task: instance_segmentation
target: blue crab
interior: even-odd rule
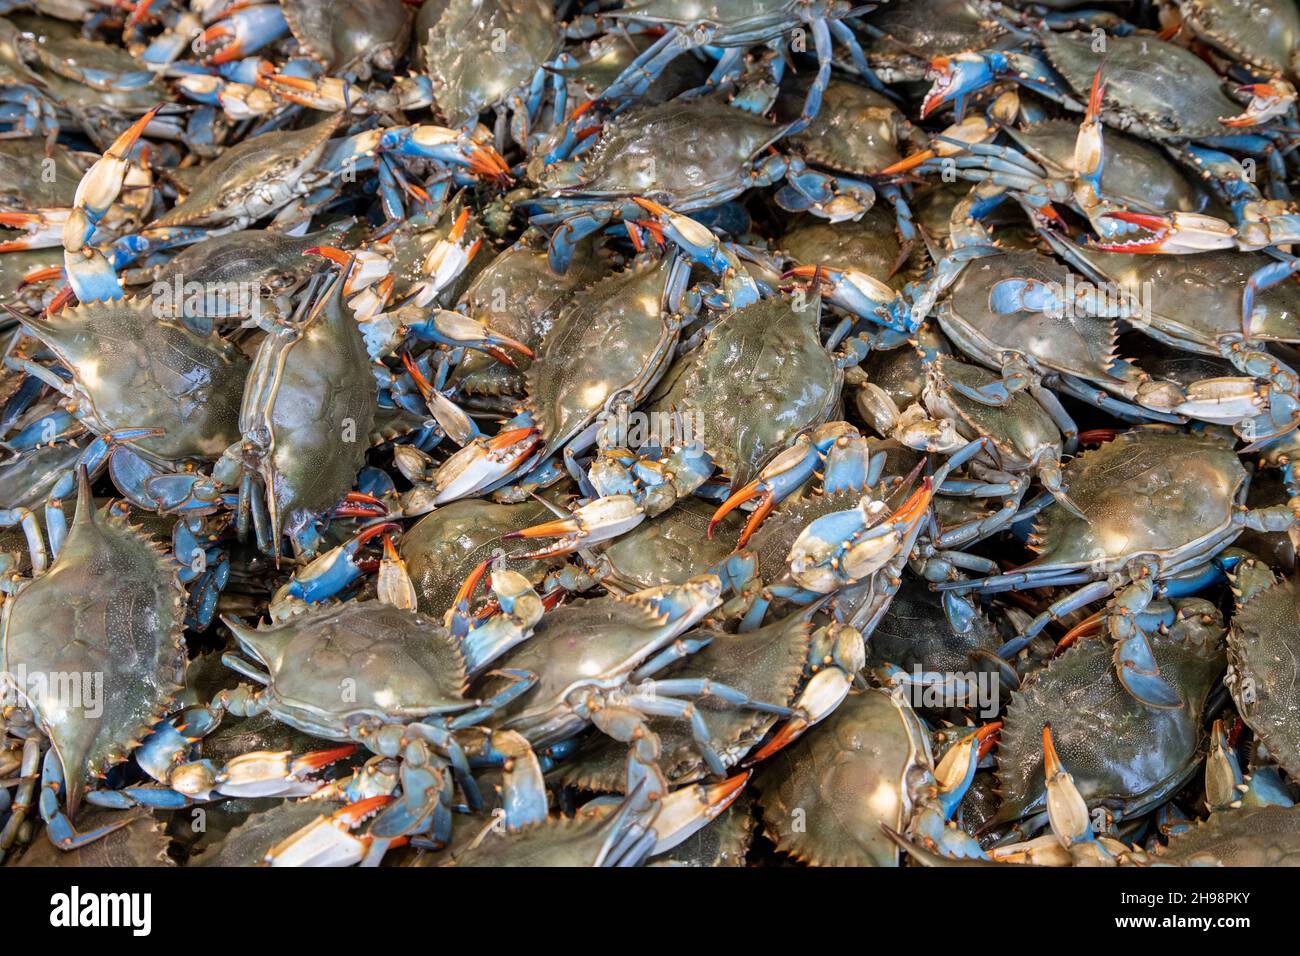
[[[1115,598],[1103,618],[1115,646],[1114,661],[1120,682],[1129,693],[1151,707],[1186,708],[1186,693],[1164,681],[1150,647],[1142,615],[1159,592],[1173,596],[1194,591],[1218,575],[1212,560],[1247,527],[1285,529],[1297,521],[1289,504],[1251,511],[1239,507],[1248,485],[1247,473],[1228,443],[1210,434],[1186,434],[1163,425],[1133,429],[1069,462],[1064,472],[1068,488],[1082,518],[1059,506],[1049,506],[1040,515],[1035,540],[1040,555],[1019,570],[972,581],[949,581],[934,585],[939,590],[976,590],[984,594],[1027,587],[1083,585],[1053,602],[1001,650],[1006,656],[1017,652],[1054,619],[1102,598]]]

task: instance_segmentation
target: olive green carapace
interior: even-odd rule
[[[766,298],[724,317],[695,351],[679,360],[685,367],[655,401],[655,411],[680,414],[685,424],[697,430],[695,439],[730,478],[732,489],[740,488],[801,433],[827,420],[838,405],[844,375],[820,338],[821,299],[817,296]]]
[[[1148,637],[1162,676],[1184,696],[1184,706],[1170,709],[1149,707],[1128,694],[1118,681],[1112,664],[1113,644],[1103,639],[1081,639],[1026,682],[1023,692],[1013,693],[997,751],[999,779],[1003,800],[997,819],[1006,823],[1045,809],[1046,796],[1042,744],[1042,726],[1050,724],[1057,751],[1089,806],[1106,806],[1123,819],[1144,812],[1169,798],[1200,769],[1206,740],[1200,711],[1225,666],[1224,625],[1217,608],[1201,598],[1177,600],[1175,623],[1164,632],[1155,629]]]
[[[249,364],[239,350],[216,335],[200,336],[180,322],[156,315],[150,299],[122,299],[77,305],[49,318],[25,320],[24,327],[43,342],[73,374],[71,386],[79,398],[80,415],[100,433],[129,428],[162,428],[163,435],[134,441],[133,448],[166,462],[216,458],[239,437],[239,409]]]
[[[906,828],[921,785],[928,775],[929,749],[919,722],[904,703],[885,691],[873,690],[851,695],[830,715],[801,738],[765,762],[755,778],[765,828],[778,849],[805,863],[826,866],[897,866],[899,850],[882,829],[882,823],[900,832]]]
[[[1266,747],[1270,755],[1293,779],[1300,775],[1300,617],[1294,580],[1282,579],[1256,590],[1242,601],[1233,619],[1228,639],[1228,655],[1231,666],[1225,682],[1243,719]],[[1268,569],[1253,562],[1256,571],[1273,578]]]
[[[273,406],[267,411],[273,436],[273,480],[268,483],[284,528],[292,533],[310,515],[317,515],[334,506],[353,486],[357,474],[363,465],[375,419],[377,387],[363,337],[341,294],[343,276],[336,276],[322,303],[286,350]]]
[[[75,814],[89,778],[103,773],[126,756],[169,709],[182,681],[185,661],[181,626],[185,594],[177,578],[178,567],[158,546],[123,520],[95,510],[83,477],[76,516],[58,558],[46,572],[25,585],[5,605],[3,624],[3,671],[26,677],[29,703],[62,762],[67,781],[69,813]],[[83,691],[70,697],[67,688],[79,685]]]

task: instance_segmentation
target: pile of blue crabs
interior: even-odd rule
[[[1300,11],[1294,1],[848,0],[0,0],[0,861],[18,865],[245,866],[1300,865],[1300,475],[1300,150]]]

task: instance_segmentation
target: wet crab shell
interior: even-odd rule
[[[1084,520],[1059,507],[1043,511],[1031,543],[1041,554],[1022,569],[1044,567],[1093,567],[1104,574],[1121,568],[1135,555],[1154,555],[1167,570],[1176,570],[1179,561],[1214,552],[1232,542],[1241,529],[1233,520],[1238,499],[1246,487],[1247,473],[1229,443],[1210,434],[1186,434],[1158,427],[1143,427],[1132,430],[1070,461],[1064,469],[1064,482],[1078,508],[1088,517]]]
[[[228,621],[241,646],[266,666],[271,679],[264,692],[270,697],[269,710],[276,718],[315,736],[346,740],[349,721],[367,718],[407,722],[438,714],[454,713],[472,708],[476,702],[464,696],[467,680],[466,666],[458,645],[446,630],[421,614],[372,601],[353,601],[310,609],[277,624],[255,628]]]
[[[1271,74],[1296,72],[1295,54],[1300,44],[1300,11],[1291,0],[1253,0],[1247,3],[1222,0],[1180,0],[1178,6],[1184,22],[1199,37],[1225,53]]]
[[[898,238],[894,221],[888,212],[878,206],[868,210],[860,219],[834,223],[818,219],[805,219],[783,235],[780,241],[780,250],[793,261],[805,265],[820,265],[841,269],[852,268],[863,272],[901,291],[909,279],[906,269],[899,269],[903,248]]]
[[[462,295],[459,304],[472,316],[499,334],[511,337],[536,351],[552,328],[561,309],[577,291],[597,281],[605,272],[604,264],[587,241],[581,245],[571,268],[562,275],[556,275],[550,268],[545,244],[535,236],[527,236],[487,264]],[[518,367],[512,369],[483,352],[471,350],[453,373],[451,380],[472,394],[522,394],[525,387],[525,372],[532,360],[522,355],[511,356]]]
[[[1300,866],[1300,807],[1260,806],[1212,814],[1209,819],[1193,828],[1172,838],[1167,846],[1157,851],[1154,862],[1190,866],[1228,866],[1285,867]]]
[[[712,206],[724,199],[718,187],[731,185],[733,196],[747,186],[745,172],[749,164],[780,138],[783,129],[757,116],[710,99],[695,99],[630,110],[608,125],[596,147],[585,158],[581,181],[575,186],[559,188],[558,197],[570,192],[584,198],[645,196],[682,213],[704,204]]]
[[[40,339],[73,373],[72,386],[83,400],[80,414],[100,432],[139,427],[161,427],[165,434],[133,443],[142,451],[168,461],[216,457],[239,436],[239,406],[249,365],[237,348],[215,335],[200,336],[179,322],[160,317],[152,299],[121,299],[77,305],[49,319],[27,319],[23,326]]]
[[[969,629],[964,633],[954,630],[941,605],[923,581],[908,576],[895,595],[888,610],[872,634],[868,646],[868,668],[887,662],[910,672],[914,670],[955,673],[990,670],[989,663],[1002,642],[997,630],[983,614],[976,611]]]
[[[1092,267],[1149,311],[1141,320],[1164,335],[1175,337],[1181,347],[1219,355],[1218,341],[1241,336],[1241,296],[1254,272],[1275,260],[1264,253],[1216,250],[1188,256],[1166,255],[1151,256],[1083,249],[1080,254]],[[1300,342],[1300,287],[1288,281],[1258,293],[1250,320],[1250,335],[1253,340],[1292,343]]]
[[[642,524],[604,546],[600,553],[608,572],[603,581],[633,591],[648,587],[680,583],[707,572],[729,555],[744,522],[738,514],[729,514],[722,520],[711,538],[707,534],[715,507],[697,497],[689,497],[679,501],[668,511]]]
[[[554,562],[512,558],[532,549],[534,545],[525,539],[501,541],[502,534],[534,525],[551,517],[551,511],[541,502],[529,501],[513,504],[498,504],[473,498],[451,503],[428,514],[402,535],[399,551],[415,589],[419,611],[439,620],[453,604],[460,586],[481,561],[499,555],[505,559],[505,566],[534,582],[539,582]]]
[[[927,407],[932,414],[953,420],[962,434],[969,439],[988,436],[994,444],[1001,467],[1007,470],[1020,470],[1038,461],[1045,450],[1059,457],[1062,441],[1060,430],[1053,418],[1034,397],[1026,392],[1015,392],[1004,406],[992,406],[975,401],[955,390],[954,385],[975,389],[994,384],[1000,378],[985,369],[947,356],[939,356],[926,388]]]
[[[62,690],[53,680],[21,689],[63,765],[68,785],[67,800],[70,815],[78,808],[88,780],[120,763],[170,708],[182,682],[185,660],[181,625],[185,599],[176,564],[161,548],[121,519],[95,511],[85,480],[81,482],[76,516],[59,556],[46,573],[26,584],[4,604],[0,663],[6,673],[37,675],[97,675],[99,706],[74,706],[61,699]]]
[[[560,312],[527,374],[528,403],[549,451],[559,447],[591,423],[612,397],[627,392],[634,406],[655,386],[671,359],[680,327],[663,309],[663,297],[675,265],[675,256],[669,255],[655,261],[643,260],[624,272],[612,275],[575,294]]]
[[[839,172],[861,175],[873,175],[901,160],[899,140],[909,126],[895,104],[883,95],[869,88],[845,79],[833,78],[827,86],[819,112],[806,129],[790,137],[789,142],[812,165]],[[777,116],[790,122],[799,116],[806,94],[807,83],[793,85],[777,102]]]
[[[1300,615],[1297,611],[1296,586],[1293,580],[1283,579],[1251,596],[1238,610],[1233,619],[1228,641],[1229,659],[1232,665],[1227,683],[1242,717],[1268,749],[1271,756],[1294,778],[1300,775],[1300,705],[1297,701],[1297,662],[1300,658]]]
[[[1112,320],[1092,317],[1078,309],[1066,309],[1064,315],[1049,315],[1046,311],[1003,313],[994,310],[989,303],[996,284],[1012,278],[1036,281],[1066,289],[1070,269],[1052,259],[1034,252],[1009,252],[1003,255],[982,258],[969,263],[953,286],[950,297],[940,305],[936,314],[942,330],[966,355],[996,367],[1003,352],[1017,352],[1028,356],[1045,368],[1097,381],[1111,378],[1110,366],[1115,357],[1116,325]]]
[[[177,863],[168,853],[171,842],[164,822],[146,812],[137,815],[125,826],[86,846],[69,850],[58,848],[50,840],[42,839],[31,842],[15,865],[19,867],[175,867]],[[91,807],[79,819],[80,825],[86,830],[121,822],[121,811]]]
[[[851,695],[827,718],[786,749],[769,759],[755,777],[765,829],[780,851],[808,864],[824,866],[898,866],[898,849],[881,828],[883,823],[902,833],[927,782],[933,782],[928,740],[920,721],[900,698],[875,689]]]
[[[710,631],[696,632],[697,637],[711,639],[711,643],[662,676],[666,679],[702,678],[735,687],[755,701],[784,705],[793,700],[807,662],[812,626],[806,614],[798,614],[753,631],[735,634]],[[710,730],[715,746],[727,768],[735,766],[761,741],[778,719],[773,715],[744,708],[728,707],[703,697],[697,704]],[[600,737],[571,763],[560,768],[554,778],[562,784],[600,792],[622,792],[626,778],[626,745]],[[648,724],[661,740],[660,767],[673,786],[703,779],[709,772],[694,743],[688,720],[652,718]]]
[[[679,360],[667,388],[653,398],[653,409],[664,414],[678,413],[695,429],[695,439],[729,477],[733,489],[742,487],[798,435],[829,419],[838,405],[844,374],[820,339],[821,299],[814,296],[800,302],[786,297],[766,298],[724,317],[699,347]]]
[[[1095,37],[1089,33],[1047,33],[1042,38],[1042,46],[1052,65],[1084,101],[1098,69],[1104,69],[1105,86],[1102,117],[1149,139],[1189,139],[1222,136],[1226,130],[1219,118],[1238,115],[1241,105],[1224,95],[1221,78],[1203,60],[1182,47],[1145,36],[1107,36],[1104,50],[1098,52]]]
[[[482,840],[472,844],[457,854],[445,865],[465,867],[590,867],[596,863],[619,820],[618,814],[580,810],[577,815],[570,817],[551,816],[540,822],[515,830],[492,827],[487,830]]]
[[[271,457],[273,478],[267,494],[273,494],[284,528],[292,534],[307,521],[333,507],[352,486],[363,463],[375,421],[378,390],[362,334],[340,294],[343,281],[338,277],[316,319],[293,342],[280,370],[273,408],[265,411],[273,436]]]
[[[296,131],[274,131],[240,142],[224,152],[197,175],[193,190],[180,202],[150,225],[157,227],[184,226],[220,226],[237,221],[246,226],[279,209],[295,196],[304,192],[303,178],[318,162],[329,138],[340,122],[340,116],[332,116],[314,125]]]
[[[430,66],[436,104],[450,125],[456,127],[475,121],[483,110],[494,107],[516,92],[526,90],[536,74],[560,50],[561,36],[554,18],[554,4],[540,0],[451,0],[422,46],[422,56]]]
[[[384,71],[393,70],[410,43],[413,14],[403,0],[282,0],[280,6],[291,32],[305,52],[333,74],[356,67],[363,76],[368,76],[371,64]]]
[[[1184,707],[1169,709],[1147,707],[1125,692],[1114,672],[1112,643],[1101,639],[1082,639],[1026,680],[1023,691],[1012,694],[997,752],[999,781],[1003,801],[995,819],[1008,823],[1045,809],[1046,796],[1041,739],[1043,725],[1050,723],[1057,750],[1089,806],[1106,806],[1123,819],[1137,816],[1172,796],[1197,772],[1204,755],[1205,738],[1200,711],[1225,665],[1224,625],[1214,605],[1195,598],[1177,602],[1178,617],[1167,633],[1153,632],[1148,638],[1163,677],[1184,696]]]
[[[1121,207],[1149,208],[1159,212],[1188,212],[1217,213],[1219,205],[1209,192],[1195,183],[1156,146],[1144,140],[1116,132],[1106,132],[1105,137],[1105,161],[1102,171],[1101,194]],[[1043,164],[1054,174],[1067,179],[1073,176],[1075,147],[1079,132],[1077,120],[1063,118],[1045,120],[1023,127],[1007,126],[1004,131],[1018,147]]]
[[[45,143],[36,138],[0,140],[0,208],[34,210],[44,208],[71,207],[74,201],[76,189],[84,170],[69,150],[57,143],[51,144],[47,156]]]

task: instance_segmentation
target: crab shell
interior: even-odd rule
[[[371,64],[384,71],[393,70],[410,44],[413,14],[403,0],[282,0],[280,5],[290,30],[306,54],[319,62],[332,74],[355,68],[362,78],[368,77]]]
[[[482,560],[500,555],[508,568],[521,574],[534,583],[539,582],[554,562],[511,557],[530,550],[534,546],[525,539],[502,541],[503,534],[529,527],[547,519],[552,514],[543,503],[532,501],[510,504],[498,504],[478,499],[462,499],[429,513],[402,535],[399,551],[416,591],[417,605],[421,612],[439,621],[453,604],[461,584]]]
[[[934,784],[929,743],[922,723],[900,697],[874,689],[850,695],[832,714],[790,746],[768,760],[755,778],[765,828],[778,849],[807,864],[823,866],[898,866],[898,848],[881,828],[881,823],[903,833],[924,791]]]
[[[1065,309],[1063,315],[1022,311],[1006,314],[991,309],[990,298],[996,284],[1014,277],[1066,288],[1070,269],[1050,258],[1035,252],[1011,252],[975,260],[967,265],[936,313],[941,330],[963,353],[985,365],[999,369],[1004,352],[1024,354],[1043,368],[1073,375],[1090,381],[1121,383],[1113,377],[1110,368],[1115,356],[1116,326],[1112,320],[1088,316],[1080,309]]]
[[[29,845],[15,865],[19,867],[127,867],[132,868],[155,867],[175,867],[177,862],[167,854],[171,843],[165,823],[148,812],[140,812],[128,824],[85,846],[69,850],[58,848],[49,840],[38,840]],[[86,830],[121,822],[121,811],[91,807],[82,816],[80,822]]]
[[[253,287],[262,295],[273,295],[293,289],[316,268],[318,261],[303,255],[311,247],[336,244],[342,229],[329,228],[304,236],[291,236],[265,229],[240,230],[208,238],[183,249],[154,275],[153,287],[157,289],[195,283],[207,288]],[[205,301],[203,316],[213,318],[243,316],[249,309],[240,310],[237,296],[228,295],[221,301],[214,302],[215,310]]]
[[[608,571],[603,580],[630,591],[655,586],[680,583],[705,573],[728,556],[743,524],[741,516],[735,513],[727,515],[720,523],[712,539],[707,534],[714,507],[696,496],[680,500],[669,510],[605,545],[600,552]]]
[[[577,294],[563,307],[527,374],[528,403],[549,451],[555,450],[588,426],[616,394],[629,392],[632,406],[638,404],[659,380],[672,357],[681,326],[664,312],[664,295],[677,263],[671,254],[654,261],[642,260],[626,271],[605,278]]]
[[[821,299],[813,296],[801,302],[785,297],[763,299],[724,317],[698,348],[680,359],[652,400],[652,410],[665,414],[679,413],[694,430],[695,439],[730,478],[732,490],[742,487],[800,434],[828,420],[837,408],[844,375],[820,339]]]
[[[488,829],[481,840],[458,853],[446,865],[464,867],[589,867],[595,864],[614,830],[620,825],[620,814],[580,810],[577,815],[570,817],[551,816],[540,822],[517,829],[502,831],[495,826]]]
[[[1227,54],[1268,74],[1294,73],[1296,68],[1296,51],[1300,44],[1300,11],[1290,0],[1252,0],[1249,4],[1224,0],[1180,0],[1178,6],[1184,22],[1195,35]]]
[[[1241,296],[1254,272],[1275,260],[1263,253],[1217,250],[1189,256],[1114,253],[1084,248],[1080,254],[1098,273],[1149,308],[1150,315],[1142,318],[1143,325],[1150,325],[1156,334],[1170,338],[1178,347],[1217,356],[1221,353],[1218,341],[1241,337]],[[1300,343],[1300,288],[1288,281],[1263,291],[1256,296],[1250,322],[1250,338],[1267,342]]]
[[[902,159],[898,141],[909,133],[910,125],[892,101],[866,86],[841,78],[832,78],[825,91],[820,111],[806,129],[790,137],[790,143],[811,165],[835,171],[862,176],[874,175]],[[777,116],[784,120],[794,120],[800,115],[808,83],[793,85],[777,102]]]
[[[1219,119],[1240,113],[1240,105],[1223,93],[1222,80],[1209,65],[1185,48],[1147,36],[1107,36],[1104,51],[1097,51],[1092,33],[1048,33],[1041,37],[1042,46],[1052,65],[1084,101],[1099,69],[1104,69],[1103,120],[1152,140],[1210,138],[1224,135],[1225,128]]]
[[[239,436],[239,408],[249,365],[237,348],[215,335],[199,336],[182,323],[159,317],[151,299],[121,299],[80,304],[49,319],[25,319],[24,327],[40,339],[73,374],[72,385],[81,398],[80,416],[100,433],[131,427],[156,427],[165,430],[162,436],[143,439],[134,444],[142,451],[168,462],[195,458],[214,459]]]
[[[1060,456],[1062,445],[1061,433],[1055,421],[1037,400],[1027,392],[1014,392],[1004,406],[993,406],[974,401],[952,388],[953,383],[975,389],[998,382],[1000,378],[985,369],[947,356],[939,356],[929,376],[925,393],[926,407],[933,416],[953,420],[961,434],[969,440],[987,436],[994,444],[1001,469],[1012,472],[1020,471],[1037,463],[1045,452],[1055,458]]]
[[[1158,427],[1138,427],[1072,460],[1064,467],[1064,482],[1078,508],[1088,517],[1084,520],[1059,507],[1044,510],[1030,543],[1040,554],[1020,570],[1089,567],[1100,575],[1122,569],[1134,556],[1154,555],[1166,575],[1197,566],[1227,545],[1239,534],[1242,526],[1234,521],[1237,506],[1246,489],[1247,473],[1229,443],[1209,434],[1187,434]]]
[[[521,342],[536,351],[552,328],[560,311],[576,291],[597,281],[605,272],[604,263],[595,254],[591,242],[581,245],[571,268],[562,275],[556,275],[550,268],[545,244],[535,235],[523,238],[486,265],[459,300],[469,315],[483,322],[493,331]],[[524,371],[531,365],[531,359],[522,355],[511,356],[517,367],[513,369],[480,351],[470,349],[452,374],[451,381],[472,394],[521,395],[525,387]]]
[[[68,149],[57,143],[52,143],[47,157],[45,143],[38,138],[0,140],[0,206],[5,209],[28,210],[72,207],[76,189],[85,170]],[[52,165],[44,165],[47,158]]]
[[[1300,658],[1300,614],[1297,610],[1295,581],[1282,579],[1256,592],[1242,604],[1233,618],[1228,640],[1229,659],[1232,665],[1226,682],[1242,717],[1268,749],[1269,753],[1293,779],[1300,773],[1300,706],[1297,701],[1297,662]]]
[[[802,265],[820,265],[838,269],[852,268],[866,273],[900,291],[909,279],[906,270],[895,271],[903,251],[889,213],[875,205],[859,219],[833,223],[818,219],[801,222],[781,237],[780,250],[792,260]]]
[[[576,600],[545,615],[529,640],[511,649],[496,661],[498,669],[516,669],[539,675],[536,685],[493,714],[493,725],[522,734],[536,750],[570,738],[586,727],[586,720],[575,713],[568,699],[573,690],[585,687],[621,688],[633,672],[721,603],[722,583],[715,575],[694,579],[680,586],[682,598],[690,605],[677,616],[666,614],[655,602],[638,595],[620,597],[612,594],[593,600]]]
[[[1187,178],[1182,168],[1170,161],[1167,154],[1149,142],[1117,132],[1107,131],[1105,141],[1105,163],[1102,171],[1101,194],[1122,207],[1133,206],[1164,212],[1214,212],[1218,204],[1209,192]],[[1061,118],[1044,120],[1024,127],[1007,126],[1004,131],[1019,147],[1058,177],[1068,180],[1074,176],[1074,152],[1080,125],[1073,119]]]
[[[1259,806],[1212,814],[1209,819],[1189,830],[1171,838],[1168,846],[1157,851],[1155,861],[1160,863],[1190,866],[1224,866],[1287,867],[1300,866],[1300,807]]]
[[[227,621],[243,649],[265,665],[271,678],[265,689],[269,712],[282,721],[315,736],[336,740],[350,740],[347,727],[354,721],[373,717],[386,722],[410,722],[434,715],[455,713],[473,708],[476,701],[466,698],[467,670],[459,646],[446,630],[420,614],[373,601],[352,601],[307,610],[277,624],[252,628],[235,621]]]
[[[629,110],[607,126],[597,145],[585,156],[579,184],[558,189],[554,195],[561,198],[571,191],[583,198],[619,198],[631,195],[649,198],[684,214],[703,205],[711,206],[741,192],[748,184],[745,173],[751,163],[779,139],[784,129],[759,117],[711,99],[694,99]],[[544,189],[550,181],[549,176],[541,181]]]
[[[711,639],[709,644],[663,676],[667,679],[703,678],[737,688],[754,700],[785,705],[793,700],[801,681],[809,651],[812,625],[807,614],[797,614],[754,631],[733,634],[712,631],[696,632],[698,637]],[[704,697],[697,703],[725,766],[733,767],[759,743],[778,720],[774,715],[743,708],[724,706]],[[571,763],[557,771],[556,779],[564,784],[598,792],[621,792],[625,784],[626,745],[600,737]],[[661,740],[659,766],[673,786],[698,781],[709,773],[697,750],[687,721],[654,717],[647,723]]]
[[[273,131],[238,143],[202,169],[186,198],[150,225],[158,227],[183,226],[223,226],[235,221],[242,227],[276,211],[305,191],[303,179],[317,164],[331,135],[340,122],[340,116],[334,115],[314,125],[296,131]]]
[[[331,812],[335,805],[317,800],[285,800],[270,808],[253,814],[218,841],[205,847],[192,858],[188,865],[203,867],[248,867],[262,865],[269,850],[310,823],[322,814]]]
[[[996,818],[1000,823],[1013,821],[1045,809],[1047,800],[1041,739],[1044,724],[1050,723],[1056,747],[1088,806],[1107,806],[1121,818],[1137,816],[1172,796],[1195,774],[1204,755],[1205,734],[1201,724],[1201,709],[1225,665],[1223,621],[1214,605],[1197,597],[1175,602],[1178,617],[1166,634],[1156,630],[1147,636],[1163,677],[1183,695],[1187,705],[1178,709],[1149,708],[1125,692],[1113,670],[1113,645],[1102,639],[1082,639],[1026,680],[1023,691],[1012,694],[998,750],[998,775],[1003,801]]]
[[[361,332],[342,297],[343,276],[337,277],[316,317],[290,345],[279,369],[279,380],[272,408],[258,410],[260,421],[268,422],[273,435],[272,480],[268,482],[268,495],[274,494],[278,514],[289,533],[335,505],[352,486],[363,463],[375,421],[378,388]],[[272,337],[268,336],[262,347],[273,348]]]
[[[476,120],[482,111],[502,103],[508,96],[527,89],[537,72],[554,57],[561,47],[561,35],[554,18],[554,5],[546,0],[451,0],[421,47],[422,56],[429,66],[436,104],[450,126],[459,127]]]
[[[954,630],[943,608],[923,581],[908,576],[895,595],[888,610],[872,634],[868,646],[868,668],[887,662],[908,671],[918,668],[923,671],[963,673],[990,669],[987,663],[1002,643],[999,633],[983,614],[976,611],[969,630],[963,634]]]
[[[75,816],[88,780],[119,764],[170,708],[182,682],[185,660],[181,625],[186,594],[178,579],[178,566],[153,542],[119,518],[96,512],[83,473],[76,515],[58,558],[44,574],[26,584],[4,604],[0,638],[0,665],[7,674],[47,675],[43,686],[19,687],[59,757],[66,775],[68,813]],[[62,699],[55,675],[93,675],[97,705],[91,705],[89,687],[80,706]]]

